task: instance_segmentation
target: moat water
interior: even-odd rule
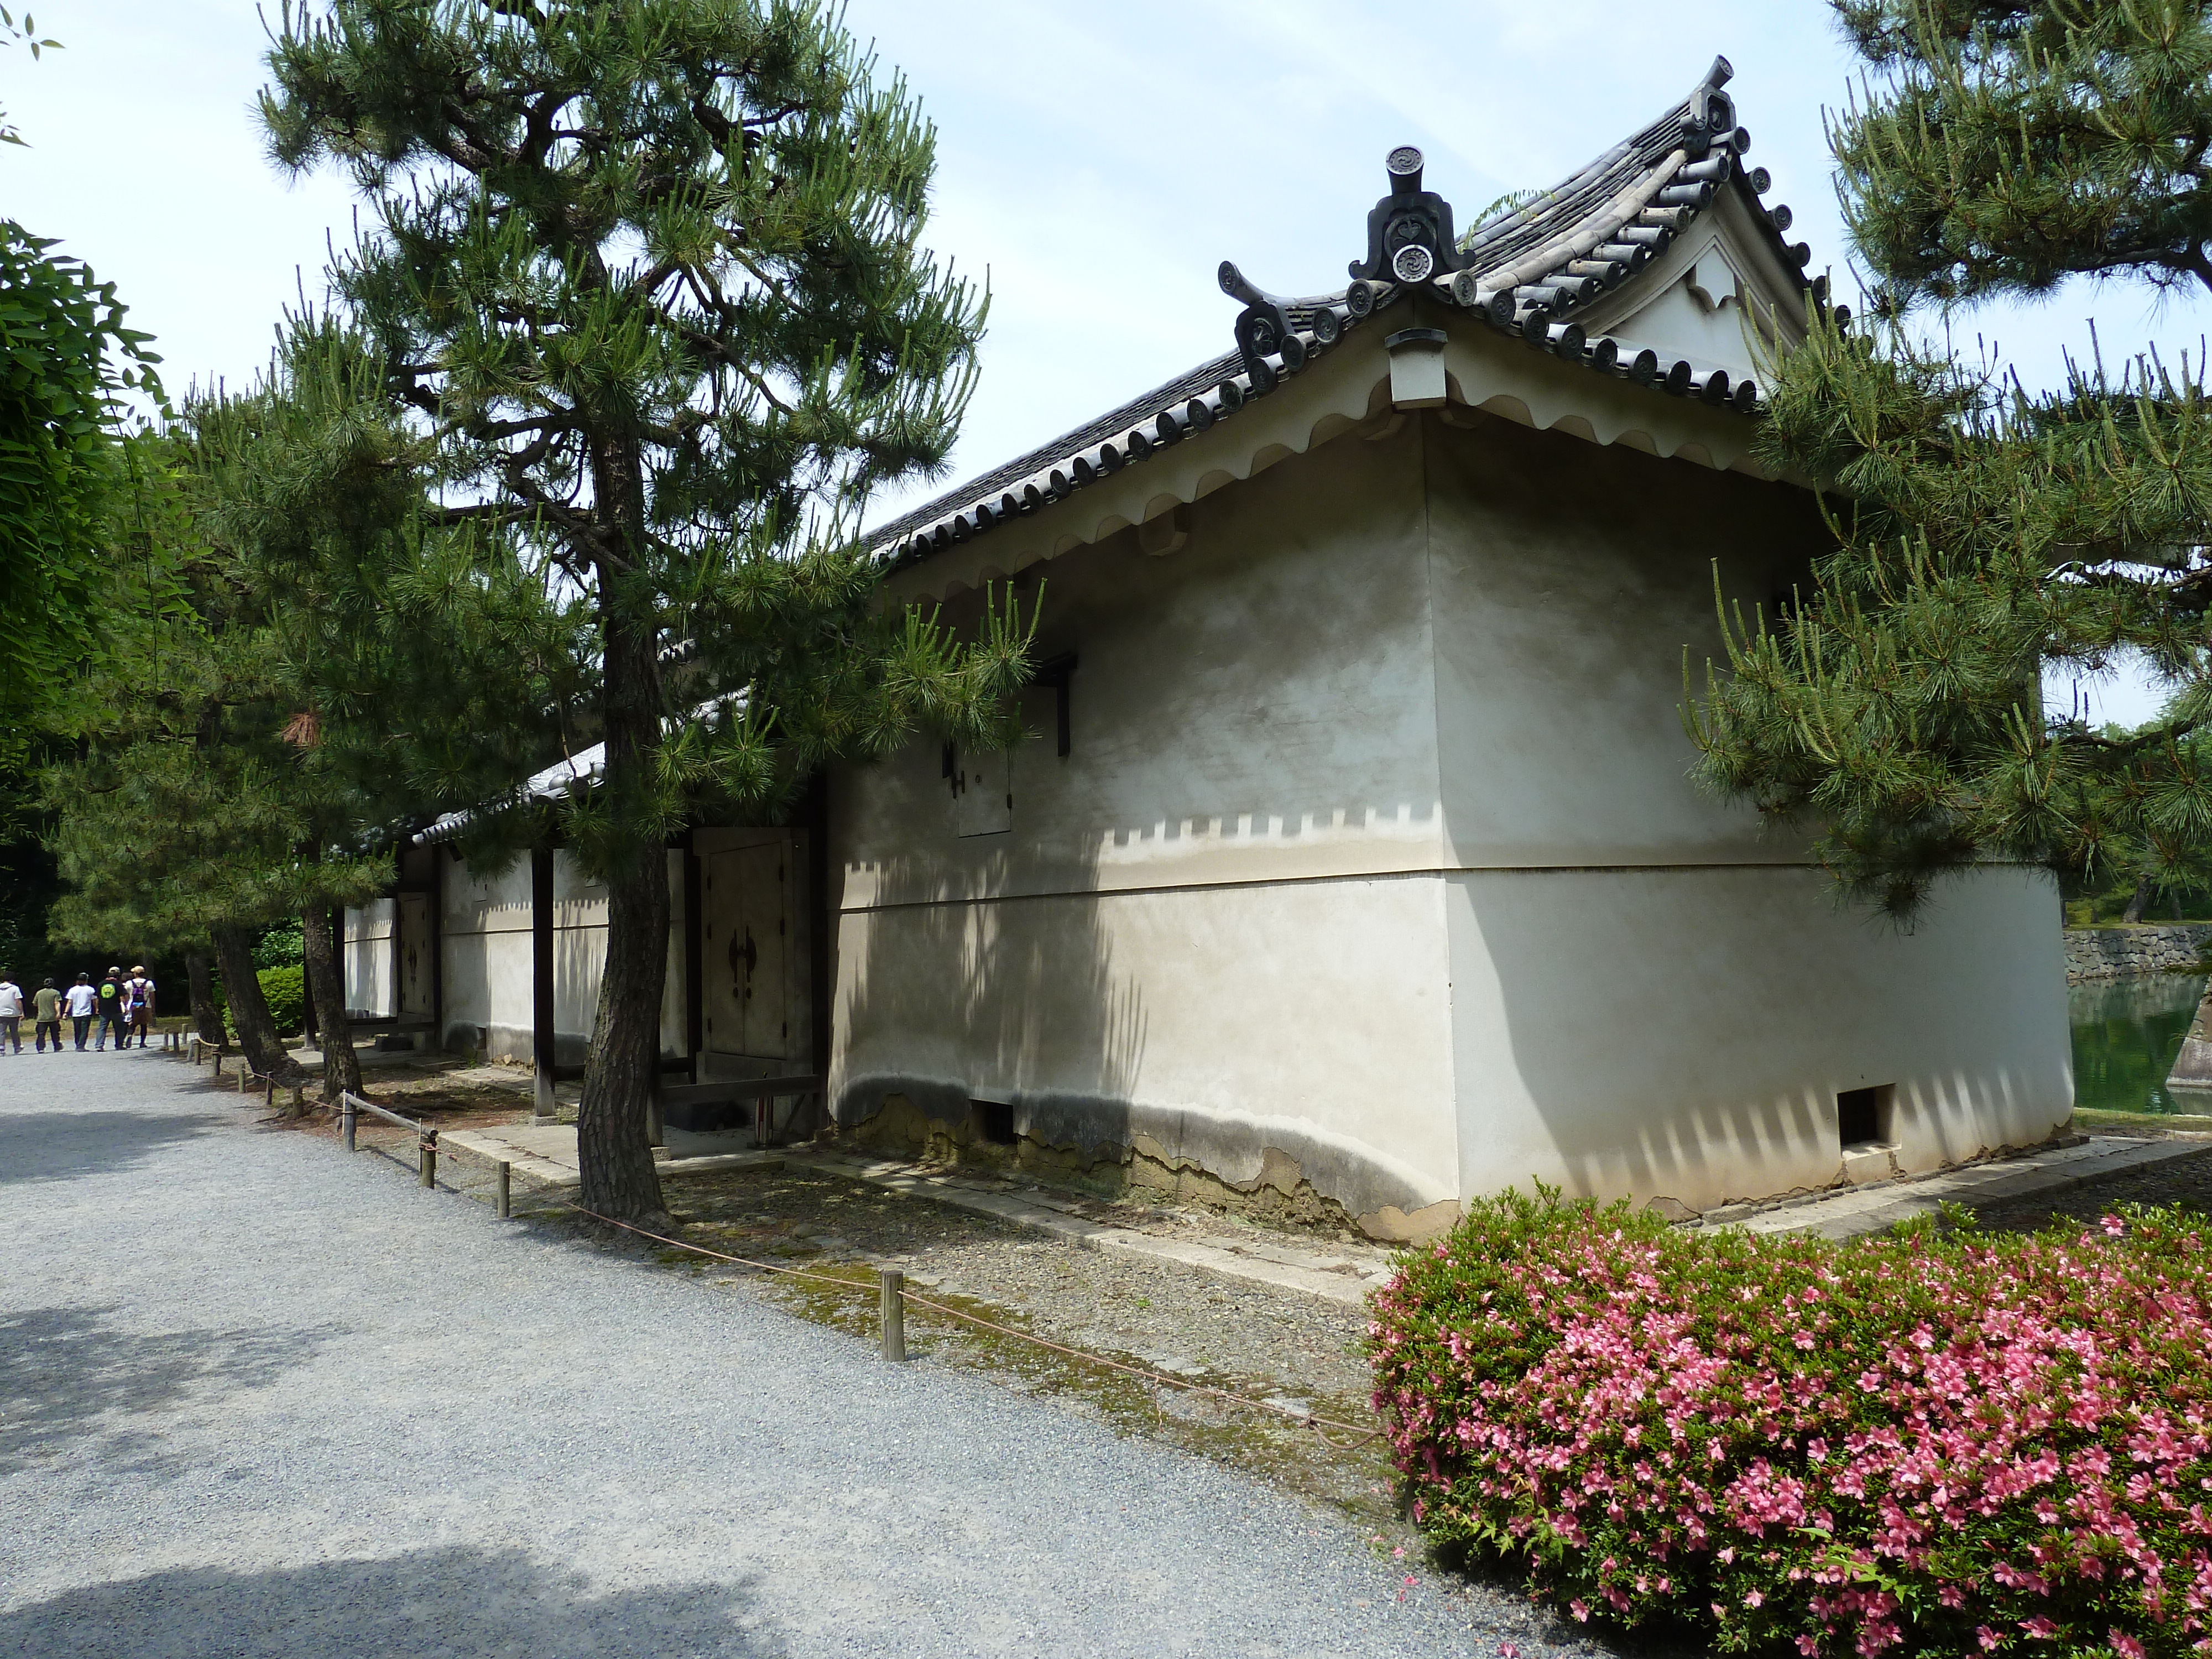
[[[2212,1101],[2190,1097],[2178,1102],[2166,1087],[2166,1079],[2208,982],[2206,975],[2174,974],[2084,982],[2068,988],[2076,1106],[2083,1108],[2148,1113],[2202,1113],[2212,1109]]]

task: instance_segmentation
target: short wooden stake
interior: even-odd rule
[[[349,1153],[356,1152],[356,1115],[350,1100],[342,1098],[342,1124],[344,1149]]]
[[[900,1270],[881,1269],[879,1274],[883,1358],[896,1363],[906,1360],[904,1326],[903,1275]]]
[[[510,1176],[512,1164],[502,1160],[496,1165],[496,1213],[500,1218],[508,1218],[511,1213]]]
[[[437,1156],[434,1139],[426,1134],[420,1141],[420,1172],[418,1184],[424,1188],[434,1188]]]

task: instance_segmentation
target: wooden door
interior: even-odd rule
[[[709,855],[705,860],[705,885],[702,906],[705,1045],[709,1053],[767,1060],[798,1060],[793,1043],[789,857],[786,847],[778,842]]]
[[[403,892],[398,896],[396,952],[398,1016],[430,1019],[434,1014],[430,895],[416,892]]]

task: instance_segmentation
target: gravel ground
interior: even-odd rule
[[[1084,1249],[1006,1222],[805,1168],[796,1161],[781,1171],[670,1179],[664,1188],[687,1242],[758,1261],[854,1273],[866,1287],[857,1295],[710,1265],[674,1252],[643,1251],[666,1266],[745,1283],[751,1291],[866,1339],[876,1332],[875,1267],[899,1266],[920,1296],[1063,1345],[1341,1422],[1372,1425],[1370,1373],[1358,1348],[1365,1322],[1360,1312],[1294,1292],[1224,1283],[1163,1264]],[[1068,1410],[1248,1469],[1335,1506],[1395,1546],[1410,1541],[1396,1523],[1383,1446],[1377,1441],[1347,1449],[1279,1419],[1023,1345],[916,1310],[912,1345],[937,1364],[988,1372],[1010,1387],[1059,1396]],[[453,1171],[472,1187],[483,1177]]]
[[[373,1156],[347,1163],[327,1139],[257,1129],[253,1107],[156,1053],[0,1060],[0,1176],[9,1224],[0,1235],[0,1654],[173,1656],[477,1655],[1092,1654],[1382,1655],[1595,1652],[1510,1596],[1444,1585],[1376,1550],[1368,1530],[1213,1462],[1120,1432],[1080,1395],[1028,1398],[927,1355],[892,1369],[848,1334],[788,1316],[744,1281],[711,1287],[556,1225],[495,1223],[479,1205],[416,1190],[409,1172]],[[1251,1355],[1223,1335],[1218,1363],[1245,1365]]]

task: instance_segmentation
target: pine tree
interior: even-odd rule
[[[879,752],[920,723],[996,741],[1027,665],[1023,632],[1001,617],[975,646],[957,647],[922,619],[875,614],[876,567],[855,547],[852,527],[871,489],[942,465],[971,386],[981,301],[921,247],[934,137],[900,81],[882,82],[835,18],[808,5],[733,0],[335,0],[286,11],[262,108],[275,156],[289,167],[343,167],[368,203],[373,230],[331,273],[337,305],[384,364],[386,400],[419,414],[450,491],[443,520],[495,527],[520,541],[589,599],[578,669],[592,677],[605,775],[563,811],[562,832],[608,891],[607,952],[579,1122],[585,1206],[619,1218],[661,1212],[646,1125],[656,1081],[669,904],[661,848],[704,804],[769,811],[828,756]]]
[[[503,747],[521,726],[512,719],[488,731],[441,715],[448,693],[542,708],[550,693],[532,663],[566,659],[558,648],[517,649],[531,626],[565,627],[541,580],[483,552],[476,526],[425,534],[422,440],[355,395],[364,362],[356,341],[309,319],[295,326],[270,373],[245,394],[197,399],[166,433],[130,440],[139,483],[107,525],[108,556],[126,569],[141,550],[177,583],[179,604],[118,607],[105,624],[105,647],[56,710],[76,757],[47,774],[62,866],[73,888],[52,919],[62,935],[209,951],[219,961],[233,1018],[252,1066],[274,1076],[291,1067],[258,989],[251,947],[264,927],[299,916],[321,1023],[325,1095],[361,1088],[329,917],[333,908],[365,903],[390,887],[393,843],[440,811],[496,787],[552,747],[552,721],[541,720],[538,751]]]
[[[2212,781],[2195,734],[2211,717],[2212,428],[2201,362],[2166,362],[2149,349],[2115,368],[2094,350],[2060,390],[2037,393],[1917,342],[1908,323],[1999,295],[2042,295],[2069,276],[2159,288],[2212,281],[2212,5],[2166,1],[1839,0],[1837,11],[1869,70],[1865,94],[1831,124],[1843,201],[1856,249],[1880,284],[1870,323],[1820,309],[1809,342],[1778,367],[1759,449],[1766,461],[1822,485],[1838,541],[1784,616],[1729,612],[1729,667],[1686,714],[1710,785],[1777,817],[1816,821],[1821,856],[1848,891],[1908,920],[1941,876],[1992,860],[2042,866],[2099,884],[2137,874],[2169,890],[2201,885],[2212,865]],[[2160,719],[2132,733],[2092,727],[2079,709],[2045,709],[2039,688],[2047,665],[2093,675],[2137,659],[2171,691]]]

